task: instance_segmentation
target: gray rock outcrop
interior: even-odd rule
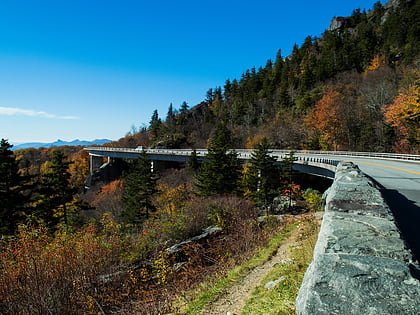
[[[410,250],[406,248],[391,212],[374,183],[353,164],[349,162],[341,162],[337,169],[334,182],[327,192],[325,211],[321,228],[315,248],[313,260],[306,273],[296,301],[297,314],[420,314],[420,281],[412,275],[418,266],[413,264],[413,257]]]
[[[215,226],[211,226],[203,230],[202,234],[195,236],[187,240],[180,243],[174,245],[166,249],[167,253],[174,254],[184,249],[186,244],[187,245],[193,242],[197,242],[201,240],[205,239],[214,234],[218,233],[223,230],[219,227]]]
[[[349,18],[348,17],[344,17],[338,16],[340,17],[334,17],[331,22],[328,28],[328,31],[335,31],[343,29],[348,23]]]

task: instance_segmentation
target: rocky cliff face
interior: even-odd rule
[[[349,27],[351,17],[345,17],[339,16],[333,18],[328,28],[328,31],[341,31],[347,27]],[[392,9],[398,8],[402,3],[409,3],[415,1],[413,0],[390,0],[383,6],[385,10],[385,11],[381,20],[381,24],[385,22],[389,14],[389,10]]]
[[[331,22],[328,28],[328,31],[335,31],[340,30],[347,26],[349,19],[348,17],[344,17],[338,16],[340,17],[334,17]]]
[[[393,8],[397,8],[402,3],[408,3],[416,1],[414,0],[390,0],[383,6],[387,9]]]
[[[297,314],[420,314],[420,305],[417,300],[420,295],[420,280],[414,276],[418,271],[418,265],[413,263],[413,255],[405,246],[390,210],[372,181],[350,162],[343,162],[338,166],[334,183],[327,192],[325,212],[318,240],[314,252],[314,258],[305,275],[297,300]]]

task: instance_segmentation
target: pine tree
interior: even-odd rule
[[[154,137],[156,139],[160,137],[162,129],[162,125],[163,125],[161,120],[159,117],[158,112],[159,111],[155,110],[154,111],[151,118],[150,125],[150,131],[151,133]]]
[[[280,184],[280,176],[278,167],[276,165],[276,158],[271,156],[270,146],[267,139],[265,136],[259,144],[257,148],[252,154],[251,160],[245,172],[242,180],[246,195],[250,196],[258,205],[268,205],[278,193],[277,190]]]
[[[228,193],[234,193],[238,189],[239,171],[240,166],[237,154],[234,150],[229,150],[230,144],[230,132],[223,123],[216,128],[214,136],[210,140],[208,148],[208,152],[196,177],[199,194],[206,196],[223,194]]]
[[[276,85],[280,84],[281,80],[282,70],[283,70],[284,62],[283,58],[281,54],[281,50],[278,50],[276,57],[276,58],[273,69],[273,81],[274,85]]]
[[[12,151],[10,150],[13,146],[8,143],[6,139],[2,139],[0,146],[0,234],[13,234],[16,228],[17,224],[23,220],[25,215],[26,204],[29,200],[28,195],[24,193],[29,187],[31,177],[20,173],[18,163]]]
[[[188,110],[189,106],[188,106],[187,102],[184,101],[181,105],[179,110],[179,114],[177,118],[177,124],[178,126],[179,124],[181,133],[185,133],[184,127],[187,122],[187,118]]]
[[[189,107],[187,102],[184,101],[181,105],[180,109],[180,113],[181,115],[185,115],[187,112]]]
[[[167,117],[166,118],[166,122],[165,120],[168,130],[169,133],[174,133],[175,131],[175,111],[173,110],[173,106],[171,102],[170,105],[168,109]]]
[[[123,200],[125,204],[125,208],[121,213],[122,221],[128,224],[141,225],[150,215],[150,213],[156,210],[152,202],[153,195],[157,192],[156,183],[156,178],[153,173],[151,162],[148,157],[146,151],[142,151],[139,158],[134,161],[129,172],[125,178],[125,186],[123,196]]]
[[[69,165],[73,162],[66,161],[67,156],[62,152],[57,150],[54,151],[52,160],[46,173],[41,175],[41,186],[40,190],[41,194],[38,200],[35,215],[36,219],[44,223],[50,228],[54,228],[62,221],[67,227],[69,220],[68,206],[73,200],[73,195],[75,191],[70,182],[71,175],[69,172]]]
[[[298,160],[297,159],[294,155],[294,151],[290,151],[288,155],[281,160],[282,167],[280,171],[280,174],[282,181],[283,190],[286,190],[287,193],[289,198],[289,203],[288,207],[290,211],[292,198],[293,175],[293,169],[292,169],[294,161]]]
[[[199,163],[197,153],[195,149],[194,149],[190,155],[190,157],[188,163],[189,168],[193,170],[193,171],[197,171],[199,168]]]

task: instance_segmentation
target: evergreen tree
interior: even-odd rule
[[[283,58],[281,54],[281,50],[278,50],[276,57],[275,63],[274,63],[272,80],[274,85],[279,85],[281,81],[281,77],[284,64],[284,62]]]
[[[54,151],[52,160],[46,173],[41,175],[41,194],[38,200],[35,213],[36,219],[44,223],[51,228],[55,228],[57,224],[62,221],[67,227],[69,215],[68,210],[69,203],[73,202],[73,194],[75,193],[75,189],[71,185],[70,180],[69,165],[73,162],[66,161],[66,155],[62,152],[58,150]]]
[[[177,120],[177,124],[182,127],[180,128],[182,133],[185,131],[183,127],[187,122],[187,118],[188,110],[189,106],[188,106],[187,102],[184,101],[181,105],[179,110],[179,114]]]
[[[13,234],[18,223],[21,222],[24,217],[26,208],[26,204],[29,200],[28,195],[24,192],[29,188],[29,184],[31,177],[22,174],[19,170],[18,162],[15,157],[12,151],[10,150],[13,146],[8,143],[6,139],[2,139],[0,146],[0,234]]]
[[[121,213],[121,217],[124,223],[137,225],[142,224],[150,215],[150,213],[156,210],[152,202],[153,195],[157,192],[156,183],[156,179],[152,170],[152,165],[147,155],[146,151],[142,151],[139,158],[134,161],[128,173],[125,178],[125,187],[123,195],[123,200],[125,204],[125,208]]]
[[[278,193],[277,190],[279,188],[280,180],[279,168],[276,165],[276,158],[271,156],[270,155],[271,151],[269,151],[270,147],[267,138],[264,137],[258,145],[257,149],[252,153],[252,156],[246,172],[244,172],[243,182],[245,190],[245,194],[250,196],[258,205],[268,205]]]
[[[175,110],[174,112],[173,107],[172,103],[171,103],[168,109],[168,111],[166,119],[166,123],[169,133],[174,133],[175,131]]]
[[[215,90],[213,99],[210,105],[210,107],[216,117],[217,117],[221,120],[224,120],[228,118],[227,115],[226,108],[224,105],[223,97],[221,87],[219,87],[215,89]]]
[[[189,108],[188,103],[184,101],[181,105],[180,109],[180,113],[181,115],[185,115],[187,112]]]
[[[212,88],[211,88],[207,91],[206,96],[205,102],[210,103],[213,101],[214,97],[214,93]]]
[[[170,107],[169,105],[167,116],[166,121],[167,123],[169,119],[170,120],[174,118],[174,114],[173,107],[172,103],[170,103]]]
[[[288,205],[289,211],[291,207],[292,195],[293,176],[293,172],[292,168],[293,164],[297,159],[294,155],[294,151],[290,151],[288,155],[281,160],[282,167],[281,172],[281,176],[283,189],[287,192],[289,199],[289,207]]]
[[[150,125],[150,131],[152,135],[153,135],[155,139],[160,137],[159,136],[161,135],[162,127],[162,122],[160,118],[159,117],[158,112],[159,111],[155,110],[154,111],[151,118]]]
[[[194,171],[197,171],[199,168],[199,163],[196,150],[194,149],[191,154],[188,162],[188,166]]]
[[[205,196],[222,194],[227,193],[232,193],[237,190],[239,177],[239,169],[240,165],[237,157],[237,153],[233,150],[229,150],[230,144],[230,132],[224,124],[221,124],[216,128],[214,136],[210,140],[208,148],[208,154],[203,162],[199,172],[196,177],[197,181],[197,187],[200,194]]]

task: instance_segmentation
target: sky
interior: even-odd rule
[[[284,57],[290,54],[294,43],[301,44],[307,36],[321,36],[334,16],[349,16],[355,8],[370,10],[377,0],[357,0],[345,1],[329,0],[313,1],[253,0],[58,0],[0,0],[0,138],[8,139],[10,143],[64,141],[103,139],[117,140],[133,129],[148,125],[153,111],[157,109],[160,117],[164,120],[170,103],[177,109],[185,100],[191,108],[204,100],[208,89],[224,85],[227,79],[239,78],[248,69],[265,65],[268,59],[274,60],[279,49]]]

